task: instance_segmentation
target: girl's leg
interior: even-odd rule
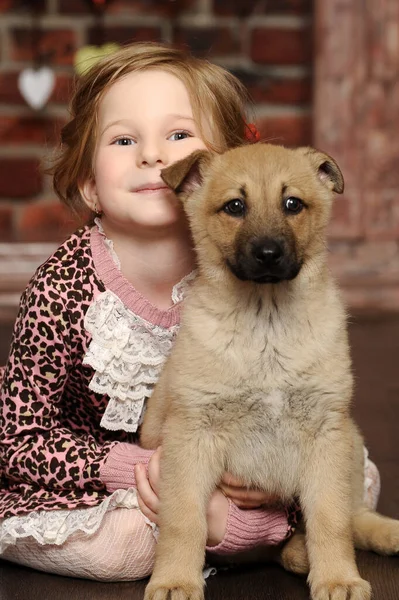
[[[379,498],[381,487],[380,475],[378,469],[374,463],[366,456],[365,463],[364,497],[364,502],[366,506],[369,510],[376,510]]]
[[[7,560],[45,572],[67,576],[103,581],[127,581],[143,578],[149,575],[153,570],[155,547],[156,543],[150,527],[146,524],[142,515],[137,509],[119,508],[106,514],[99,530],[91,536],[81,532],[76,532],[63,544],[59,546],[53,544],[41,545],[31,537],[18,540],[17,544],[7,548],[1,557]]]

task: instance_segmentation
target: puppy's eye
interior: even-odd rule
[[[283,208],[286,213],[293,214],[297,214],[301,212],[303,210],[304,206],[303,202],[298,198],[294,197],[290,197],[283,200]]]
[[[231,216],[238,217],[243,217],[246,211],[246,207],[244,203],[241,199],[234,199],[229,201],[224,205],[222,209],[223,211]]]

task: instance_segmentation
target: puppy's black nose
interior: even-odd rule
[[[252,249],[252,253],[257,262],[264,265],[268,265],[275,264],[283,255],[283,249],[280,243],[273,239],[266,239],[259,243],[254,243]]]

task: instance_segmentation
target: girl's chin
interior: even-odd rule
[[[159,231],[171,229],[175,229],[178,230],[183,228],[188,229],[187,221],[179,213],[178,215],[168,213],[170,214],[161,214],[145,216],[139,216],[135,215],[125,221],[125,227],[130,228],[132,231],[137,230],[155,230]]]

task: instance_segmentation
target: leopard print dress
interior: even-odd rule
[[[96,225],[91,228],[87,226],[70,236],[46,262],[38,268],[22,297],[7,365],[0,373],[1,382],[0,467],[0,526],[12,517],[69,510],[99,506],[109,501],[110,494],[100,478],[100,470],[113,446],[121,442],[137,443],[135,432],[145,398],[149,395],[171,346],[179,325],[182,292],[175,294],[173,307],[163,311],[149,304],[122,275],[104,237]],[[146,348],[142,356],[128,356],[130,372],[123,368],[124,345],[134,352],[136,344],[131,344],[131,335]],[[117,347],[110,359],[111,345],[110,332]],[[105,331],[103,340],[96,339],[100,331]],[[132,499],[124,498],[125,505],[132,506]],[[146,356],[151,345],[155,347],[151,356]],[[105,315],[111,323],[104,325]]]

